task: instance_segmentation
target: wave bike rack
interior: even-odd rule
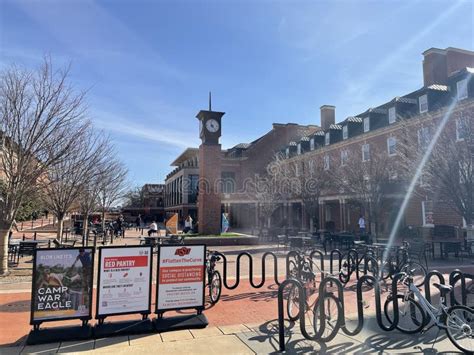
[[[363,292],[362,287],[366,284],[374,289],[374,293],[376,310],[376,320],[379,328],[385,331],[392,331],[398,326],[399,320],[399,312],[398,297],[393,297],[391,301],[393,305],[392,310],[393,315],[392,319],[386,319],[391,325],[385,326],[382,314],[381,296],[380,287],[381,280],[371,275],[363,275],[358,280],[356,287],[357,309],[357,326],[352,330],[347,327],[346,322],[344,294],[344,288],[342,283],[334,276],[327,276],[321,282],[318,289],[318,300],[328,294],[327,285],[335,286],[337,290],[334,294],[339,302],[342,315],[339,316],[339,320],[332,332],[336,334],[340,328],[347,335],[352,336],[357,335],[363,329],[364,321],[364,309]],[[285,351],[285,329],[284,324],[285,318],[284,301],[284,290],[291,285],[292,286],[298,288],[298,297],[299,309],[298,318],[300,326],[300,330],[305,339],[319,341],[325,329],[325,321],[326,319],[324,302],[319,302],[319,330],[314,326],[314,335],[310,335],[306,328],[306,298],[307,290],[299,280],[291,278],[286,280],[279,286],[278,295],[278,310],[279,344],[280,351]],[[449,274],[449,284],[455,288],[457,282],[461,282],[461,303],[456,300],[454,291],[450,293],[450,298],[451,305],[462,304],[467,306],[467,297],[466,278],[474,279],[474,275],[466,274],[459,270],[455,270]],[[435,270],[428,273],[424,281],[425,298],[431,303],[431,280],[435,277],[440,284],[445,284],[445,277],[438,271]],[[401,278],[405,276],[405,273],[397,273],[391,282],[390,291],[392,295],[398,294],[398,290],[397,286]],[[444,305],[448,301],[445,298]]]

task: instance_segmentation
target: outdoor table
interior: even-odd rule
[[[440,256],[441,258],[446,257],[448,256],[448,252],[446,249],[447,246],[456,246],[455,251],[460,251],[463,242],[462,240],[444,239],[433,239],[429,242],[431,242],[432,250],[432,256],[434,259],[435,255],[435,244],[438,243],[439,245],[440,252]],[[451,247],[450,250],[452,250]]]
[[[303,247],[305,242],[305,241],[310,242],[311,242],[312,238],[310,237],[300,235],[298,236],[292,236],[288,237],[289,243],[290,241],[290,246],[295,247]]]
[[[346,244],[349,248],[353,245],[355,240],[355,236],[353,234],[345,233],[339,233],[333,235],[333,240],[337,243],[338,243],[340,248],[342,249],[344,244]]]

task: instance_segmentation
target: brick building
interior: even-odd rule
[[[345,119],[336,124],[336,107],[328,105],[321,106],[321,128],[315,125],[305,126],[294,124],[274,124],[270,132],[250,143],[243,143],[221,152],[221,193],[222,211],[230,213],[231,227],[248,229],[267,222],[259,221],[259,202],[246,190],[245,185],[252,177],[265,175],[268,164],[277,152],[282,152],[288,163],[320,159],[329,170],[332,164],[343,164],[351,151],[351,157],[359,156],[361,164],[370,160],[371,151],[384,151],[390,158],[397,159],[396,149],[398,141],[402,138],[401,121],[409,121],[417,131],[419,141],[429,142],[434,132],[427,127],[436,127],[436,123],[448,113],[450,117],[449,125],[454,125],[457,133],[455,139],[462,136],[461,127],[458,123],[458,117],[474,117],[474,82],[471,78],[474,71],[474,52],[453,48],[441,49],[431,48],[423,53],[423,86],[412,92]],[[296,198],[278,202],[280,206],[271,217],[271,224],[277,226],[283,224],[300,228],[308,228],[310,219],[316,223],[316,227],[324,228],[329,221],[337,230],[355,230],[359,214],[365,212],[350,202],[356,198],[340,191],[326,191],[319,199],[319,210],[312,216],[308,216],[301,201]],[[179,212],[181,217],[191,214],[195,219],[197,207],[196,198],[199,174],[198,148],[188,148],[171,165],[177,167],[167,176],[165,184],[165,211]],[[431,196],[418,187],[406,209],[402,224],[429,227],[435,224],[463,225],[462,217],[435,196]],[[406,182],[396,181],[403,188],[394,188],[388,196],[388,207],[381,213],[383,217],[381,229],[384,234],[389,232],[401,202],[405,195]]]

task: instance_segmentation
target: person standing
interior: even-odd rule
[[[193,227],[193,220],[191,216],[189,214],[186,219],[185,219],[183,232],[186,233],[192,231]]]
[[[139,231],[141,227],[142,221],[141,214],[139,214],[136,218],[135,222],[136,224],[136,230]]]
[[[365,219],[364,219],[363,215],[360,215],[359,222],[358,220],[359,230],[361,235],[364,234],[365,234],[366,227],[365,223]]]

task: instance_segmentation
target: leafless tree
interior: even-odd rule
[[[304,211],[309,218],[310,224],[310,231],[313,232],[313,217],[319,213],[319,201],[322,193],[336,187],[335,182],[337,171],[334,166],[332,169],[325,169],[323,159],[319,157],[312,159],[304,159],[293,162],[293,168],[291,169],[294,175],[294,183],[291,184],[293,197],[301,201]]]
[[[357,201],[361,204],[368,215],[368,221],[370,228],[373,224],[374,230],[370,230],[377,237],[380,233],[380,226],[381,214],[387,201],[387,196],[392,192],[391,188],[397,180],[395,159],[391,158],[384,149],[379,148],[375,145],[370,145],[369,151],[365,153],[365,160],[362,156],[362,146],[349,151],[345,164],[339,169],[339,178],[334,180],[339,182],[339,187],[346,193],[353,196],[353,200]]]
[[[422,191],[430,193],[443,203],[447,203],[463,217],[467,225],[473,225],[474,219],[474,111],[461,108],[454,111],[447,116],[422,122],[415,122],[405,121],[402,128],[403,136],[400,146],[400,157],[403,164],[406,180],[412,180],[418,168],[420,169],[419,180],[415,193]],[[442,119],[446,120],[445,124],[441,125]]]
[[[105,234],[105,221],[105,214],[112,206],[123,198],[128,188],[127,181],[127,177],[128,171],[124,165],[112,155],[110,155],[110,160],[106,161],[102,169],[101,180],[99,181],[98,200],[99,206],[101,210],[102,227]]]
[[[0,275],[8,274],[8,236],[18,208],[27,196],[37,189],[39,179],[44,179],[47,175],[48,170],[68,159],[78,141],[76,133],[84,118],[84,93],[76,93],[68,83],[68,68],[54,71],[50,60],[46,59],[39,69],[34,72],[14,66],[6,69],[0,74],[0,133],[2,137],[3,145],[0,160],[0,177],[3,181],[0,200]]]
[[[63,229],[65,216],[74,208],[79,210],[79,198],[100,173],[98,166],[102,161],[103,153],[107,150],[109,143],[106,137],[102,133],[97,134],[89,122],[87,122],[77,129],[77,143],[72,149],[68,158],[53,166],[48,170],[46,179],[43,179],[44,183],[39,186],[44,194],[44,201],[47,207],[57,218],[57,239],[62,242]]]

